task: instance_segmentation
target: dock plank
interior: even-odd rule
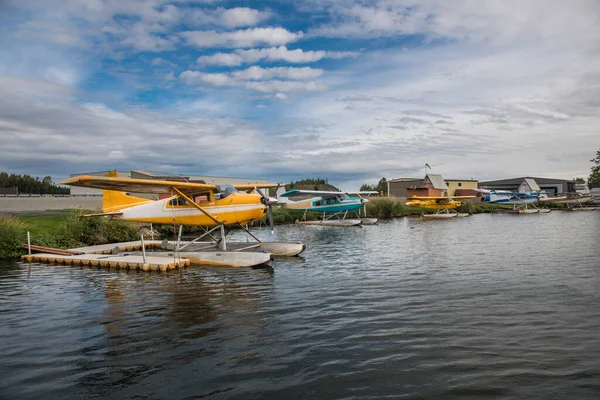
[[[148,256],[145,259],[139,255],[121,255],[87,254],[67,256],[52,254],[47,254],[41,253],[39,254],[25,255],[21,257],[22,261],[29,262],[35,262],[76,266],[83,266],[104,268],[117,269],[128,269],[148,271],[166,271],[178,268],[186,267],[190,264],[190,260],[181,258]]]

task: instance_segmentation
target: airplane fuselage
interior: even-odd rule
[[[442,201],[430,200],[422,200],[414,199],[408,201],[405,205],[415,207],[420,207],[428,209],[441,210],[446,210],[455,209],[459,207],[462,203],[460,201],[446,200]]]
[[[309,199],[301,200],[285,204],[285,207],[289,209],[303,210],[314,212],[329,213],[333,213],[358,210],[363,206],[365,199],[348,197],[342,200],[334,198],[323,199],[318,197],[314,197]]]
[[[137,222],[201,226],[213,226],[218,225],[215,221],[181,197],[173,196],[162,200],[150,201],[142,204],[111,211],[122,212],[115,219]],[[257,195],[238,192],[219,200],[209,199],[196,202],[200,207],[224,224],[229,225],[238,223],[245,224],[264,217],[267,207],[261,203],[261,196]]]

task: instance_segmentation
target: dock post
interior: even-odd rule
[[[180,244],[182,233],[183,225],[180,225],[179,230],[177,241],[176,250],[178,253],[180,248]]]
[[[227,251],[226,244],[226,236],[224,224],[221,224],[220,227],[221,239],[220,246],[222,251]]]
[[[27,231],[27,238],[28,250],[28,254],[31,258],[31,248],[30,237],[30,233],[31,232]]]
[[[145,251],[144,238],[142,233],[141,238],[141,244],[142,250],[143,264],[146,265],[146,255]]]

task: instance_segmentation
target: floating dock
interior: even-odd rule
[[[145,257],[138,255],[116,255],[94,254],[68,255],[47,254],[41,253],[39,254],[25,255],[21,257],[21,261],[75,266],[84,267],[91,267],[117,269],[151,271],[167,271],[188,266],[190,264],[190,260],[183,258],[173,258],[150,256]]]
[[[71,251],[89,254],[117,254],[121,252],[140,251],[142,250],[142,246],[141,241],[132,241],[130,242],[124,242],[100,245],[98,245],[68,249]],[[157,240],[144,240],[144,244],[145,248],[150,250],[155,249],[160,249],[161,241]]]

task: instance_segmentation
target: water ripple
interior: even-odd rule
[[[6,262],[0,263],[0,398],[106,398],[261,399],[270,398],[351,399],[562,398],[595,399],[600,397],[600,308],[596,307],[600,298],[600,213],[553,213],[536,216],[479,215],[451,221],[394,220],[356,229],[301,226],[277,227],[274,237],[265,228],[256,234],[271,241],[304,241],[308,246],[302,257],[272,262],[273,269],[193,269],[164,275]]]

